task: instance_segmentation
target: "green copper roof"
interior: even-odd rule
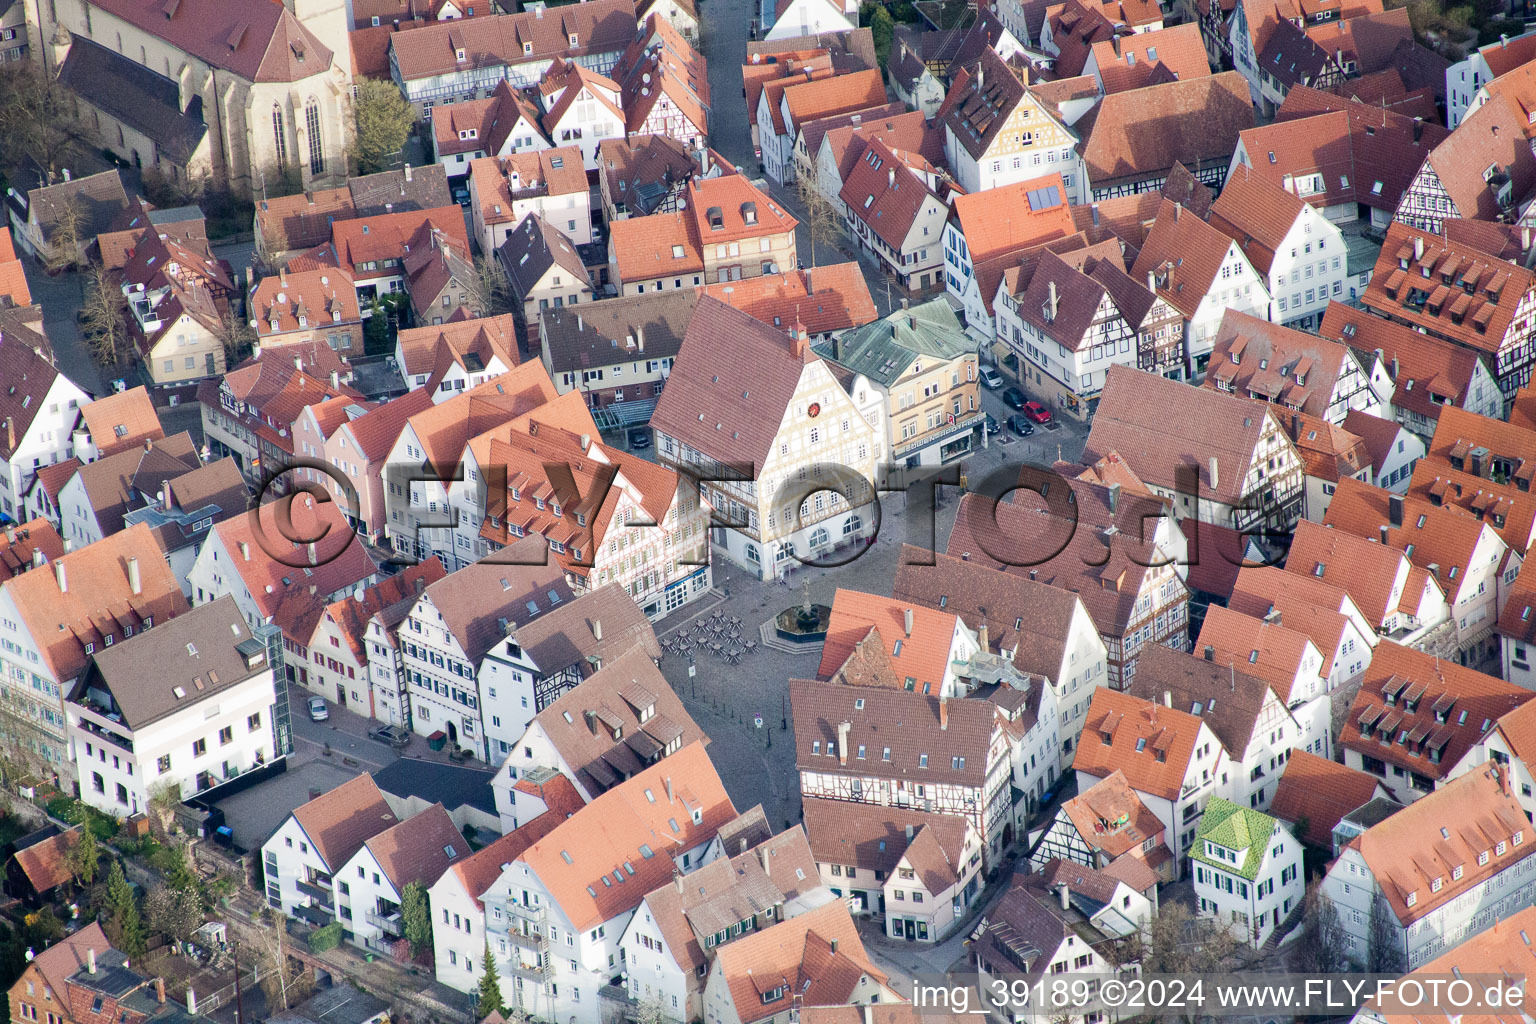
[[[869,379],[885,388],[899,379],[914,359],[923,357],[948,360],[977,350],[977,342],[967,335],[958,318],[945,299],[939,298],[902,310],[898,310],[883,318],[846,332],[838,338],[816,344],[814,348],[817,354]]]
[[[1206,808],[1198,829],[1192,855],[1196,860],[1240,876],[1254,882],[1270,841],[1277,827],[1276,819],[1255,810],[1247,809],[1220,797],[1211,799]],[[1209,856],[1204,848],[1206,841],[1235,852],[1240,859],[1239,864]]]

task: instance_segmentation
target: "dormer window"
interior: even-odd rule
[[[307,317],[302,315],[297,318],[299,327],[307,327]]]
[[[1405,899],[1405,905],[1408,907],[1412,907],[1416,905],[1417,901],[1417,893],[1416,890],[1408,893]]]
[[[579,45],[577,33],[570,33],[568,37],[569,45],[572,47],[576,47]]]
[[[455,50],[456,62],[464,62],[466,59],[466,50],[461,47]]]
[[[332,319],[333,323],[339,323],[341,320],[341,313],[339,309],[337,310],[333,310],[332,315]]]
[[[531,55],[533,51],[533,44],[530,42],[524,42],[523,47],[523,51],[524,55]]]
[[[1432,893],[1436,893],[1440,892],[1443,886],[1443,881],[1441,877],[1437,876],[1431,880],[1431,889]]]

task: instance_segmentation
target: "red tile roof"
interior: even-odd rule
[[[74,877],[74,872],[68,861],[69,854],[80,840],[80,826],[49,837],[16,852],[14,859],[37,894],[45,894]]]
[[[1045,176],[971,195],[957,195],[952,202],[954,213],[966,242],[973,264],[1007,252],[1011,253],[1053,239],[1072,234],[1075,230],[1065,187],[1060,173]],[[1058,203],[1037,209],[1028,202],[1027,195],[1030,191],[1043,192],[1055,187]],[[999,210],[1007,212],[999,217]]]
[[[1401,768],[1416,775],[1443,782],[1472,746],[1479,742],[1495,721],[1535,697],[1536,693],[1429,654],[1384,640],[1377,646],[1338,740],[1341,747]]]
[[[98,458],[105,457],[130,447],[139,447],[147,443],[166,437],[147,388],[140,386],[92,400],[80,408],[80,418],[98,452]]]
[[[1134,280],[1145,280],[1149,273],[1156,275],[1158,294],[1187,317],[1194,315],[1201,301],[1213,286],[1229,248],[1234,244],[1231,238],[1174,202],[1164,199],[1159,207],[1155,220],[1129,273]]]
[[[737,814],[701,743],[692,743],[604,793],[526,850],[519,860],[533,870],[572,925],[583,932],[637,907],[646,894],[671,877],[674,869],[671,853],[704,843]]]
[[[1132,782],[1134,791],[1172,800],[1178,797],[1203,724],[1201,719],[1186,712],[1101,686],[1094,690],[1073,764],[1074,770],[1103,780],[1118,772]]]
[[[1214,161],[1228,161],[1242,131],[1254,126],[1254,114],[1246,80],[1236,72],[1223,72],[1216,75],[1152,86],[1106,96],[1098,106],[1088,138],[1079,146],[1090,179],[1096,188],[1106,188],[1117,180],[1132,180],[1166,175],[1176,162],[1197,169]]]
[[[891,648],[891,664],[899,676],[887,681],[887,685],[900,686],[904,677],[913,678],[916,692],[938,695],[948,670],[953,641],[960,624],[956,614],[910,605],[896,599],[839,588],[835,595],[818,673],[820,678],[830,678],[868,637],[872,629]],[[909,613],[913,622],[909,631],[904,624]]]
[[[1100,852],[1112,859],[1138,852],[1145,841],[1154,839],[1166,831],[1162,822],[1153,811],[1146,806],[1121,770],[1117,768],[1082,792],[1062,804],[1061,809],[1091,851]]]
[[[1520,804],[1510,792],[1506,769],[1488,762],[1400,810],[1350,841],[1349,847],[1358,850],[1395,917],[1405,927],[1430,916],[1465,893],[1493,883],[1491,879],[1536,854],[1536,844],[1530,841],[1531,826]],[[1412,906],[1408,902],[1409,894],[1416,895]],[[1456,868],[1461,868],[1461,878],[1454,877]],[[1513,841],[1518,832],[1524,841]]]
[[[0,302],[8,302],[13,305],[22,306],[31,305],[31,297],[22,264],[16,254],[13,246],[9,227],[2,227],[0,231]]]
[[[871,963],[844,901],[836,900],[719,947],[714,967],[726,982],[739,1019],[745,1024],[771,1018],[801,1001],[808,1006],[846,1004],[863,978],[869,978],[883,986],[887,976]],[[777,999],[766,998],[777,991]]]
[[[786,329],[798,322],[813,336],[851,329],[874,321],[878,315],[860,264],[855,261],[784,272],[738,281],[705,285],[702,292],[749,314],[762,322]]]
[[[1470,391],[1479,355],[1473,350],[1448,340],[1425,334],[1403,325],[1338,302],[1331,302],[1319,329],[1321,334],[1363,351],[1380,350],[1385,365],[1395,384],[1393,404],[1433,420],[1439,418],[1446,406],[1462,406],[1471,399]]]
[[[1128,36],[1119,36],[1095,43],[1091,50],[1107,94],[1140,88],[1148,84],[1154,68],[1160,65],[1180,81],[1209,76],[1211,72],[1207,53],[1201,35],[1199,26],[1191,23]]]
[[[254,0],[230,3],[225,0],[184,0],[172,7],[149,0],[101,0],[100,9],[210,65],[256,83],[297,82],[327,73],[334,56],[288,7]]]
[[[1387,795],[1378,778],[1369,774],[1300,750],[1292,750],[1273,796],[1269,812],[1273,817],[1289,823],[1306,825],[1299,837],[1306,843],[1332,851],[1332,829],[1344,816],[1359,808],[1378,795]]]
[[[443,21],[408,32],[396,33],[392,39],[393,62],[405,82],[471,70],[546,63],[559,59],[622,52],[632,38],[637,24],[632,0],[590,0],[590,2],[543,10],[477,18],[469,29],[456,20]],[[456,59],[459,51],[466,53],[463,61]]]
[[[364,773],[294,809],[292,815],[313,844],[332,874],[338,872],[371,837],[397,824],[397,820],[371,775]]]

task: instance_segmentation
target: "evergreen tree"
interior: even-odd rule
[[[110,869],[107,884],[107,905],[110,915],[110,926],[115,935],[109,935],[114,945],[121,950],[132,960],[140,959],[146,952],[146,939],[138,905],[132,889],[125,877],[121,862],[114,860]]]
[[[67,862],[72,873],[81,885],[89,886],[94,882],[98,872],[100,850],[94,834],[88,824],[80,827],[80,837],[68,854]]]
[[[430,953],[433,945],[430,910],[426,889],[418,882],[412,882],[406,886],[402,894],[401,912],[403,921],[404,937],[409,941],[413,956],[420,956],[424,953]]]
[[[487,941],[484,949],[482,965],[482,975],[479,987],[479,1001],[477,1011],[478,1018],[482,1020],[493,1012],[499,1012],[503,1004],[496,963]]]

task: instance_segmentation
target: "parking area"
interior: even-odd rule
[[[320,793],[326,792],[371,769],[371,765],[345,765],[338,755],[333,758],[321,757],[290,764],[287,771],[217,803],[234,835],[235,845],[254,852],[277,829],[292,811]]]

